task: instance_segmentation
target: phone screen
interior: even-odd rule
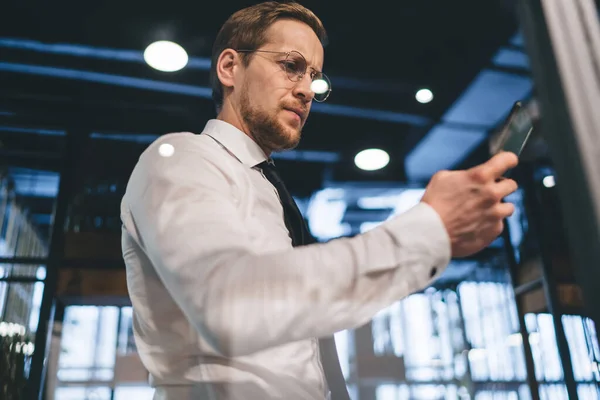
[[[518,156],[520,156],[528,141],[534,129],[534,113],[532,112],[535,104],[531,103],[525,106],[520,102],[516,102],[501,129],[490,139],[490,153],[493,155],[503,151],[512,152]]]

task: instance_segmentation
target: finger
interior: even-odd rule
[[[509,179],[503,179],[493,184],[493,190],[497,199],[500,200],[514,192],[518,189],[518,185],[515,180]]]
[[[509,217],[514,213],[515,209],[515,208],[514,204],[510,203],[499,203],[494,206],[493,206],[491,214],[494,219],[498,219],[502,220]]]
[[[504,222],[503,220],[500,220],[494,227],[492,231],[494,236],[497,238],[497,237],[501,235],[505,227]]]
[[[484,163],[474,167],[470,171],[473,176],[482,181],[496,180],[501,177],[509,170],[516,167],[518,164],[518,158],[513,152],[501,152],[492,157],[491,159]]]

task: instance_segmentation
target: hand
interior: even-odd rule
[[[514,212],[514,204],[500,202],[503,198],[517,190],[517,185],[514,180],[501,178],[503,174],[508,170],[517,166],[519,160],[514,153],[504,152],[495,156],[485,163],[468,170],[460,171],[441,171],[435,174],[427,187],[422,200],[433,208],[440,216],[450,237],[453,257],[464,257],[475,253],[485,248],[503,232],[503,220]]]

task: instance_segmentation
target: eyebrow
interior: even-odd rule
[[[312,69],[314,71],[318,73],[323,73],[322,70],[319,70],[308,64],[308,62],[302,52],[301,52],[297,50],[289,50],[290,52],[294,51],[300,54],[304,59],[307,63],[308,67]]]

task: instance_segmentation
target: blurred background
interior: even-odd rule
[[[220,26],[231,13],[255,1],[79,1],[3,0],[0,16],[0,391],[5,399],[17,399],[23,388],[42,388],[46,400],[151,400],[153,391],[138,357],[132,334],[132,317],[121,256],[119,204],[131,171],[142,151],[160,135],[177,131],[201,132],[206,121],[215,116],[208,79],[212,43]],[[417,204],[429,179],[438,170],[470,167],[489,158],[488,141],[517,100],[529,101],[535,95],[532,74],[513,0],[425,0],[395,3],[380,1],[352,3],[336,0],[300,1],[322,19],[329,33],[324,70],[330,78],[333,91],[326,103],[314,104],[299,148],[277,156],[276,160],[314,235],[323,241],[364,232]],[[539,137],[534,155],[515,172],[522,188],[508,199],[518,206],[505,235],[473,258],[454,260],[435,285],[380,312],[369,325],[336,334],[338,349],[350,392],[355,400],[514,399],[599,399],[599,351],[596,326],[586,313],[566,241],[552,163]],[[163,48],[156,65],[146,47],[157,41],[174,41],[181,48]]]

